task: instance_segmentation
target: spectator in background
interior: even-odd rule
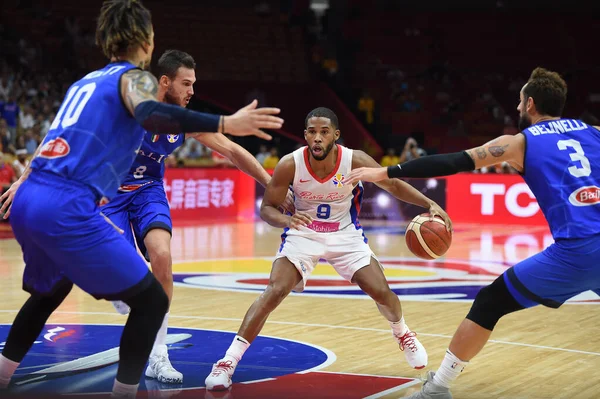
[[[400,162],[400,157],[396,155],[395,150],[394,148],[388,148],[387,151],[386,155],[383,156],[380,162],[380,163],[382,167],[394,166],[399,164]]]
[[[202,153],[200,145],[195,139],[193,142],[192,140],[185,157],[189,159],[198,159],[202,158]]]
[[[4,105],[2,112],[2,118],[6,120],[9,132],[11,133],[11,138],[13,141],[16,137],[16,134],[18,118],[20,109],[13,95],[11,95],[8,101]]]
[[[19,122],[21,129],[25,130],[30,129],[34,126],[35,122],[33,115],[32,109],[29,105],[25,105],[22,110],[22,111],[19,116]]]
[[[255,157],[260,164],[263,165],[266,158],[270,155],[267,149],[267,146],[263,144],[261,144],[259,148],[259,152],[257,153]]]
[[[277,148],[273,147],[272,147],[270,151],[269,157],[268,155],[263,162],[263,167],[268,170],[270,169],[274,169],[276,166],[280,159],[278,155],[278,153]]]
[[[15,151],[20,149],[24,149],[26,150],[25,136],[23,135],[19,135],[16,140]]]
[[[9,97],[11,85],[8,78],[8,75],[4,74],[4,75],[0,77],[0,102],[4,103],[5,102],[9,99]]]
[[[41,113],[40,112],[37,116],[36,121],[36,125],[39,125],[39,129],[40,137],[42,140],[46,135],[51,125],[49,118],[45,117],[45,115]]]
[[[8,153],[14,153],[15,149],[12,143],[10,132],[8,130],[6,123],[4,119],[0,119],[0,138],[1,152]]]
[[[363,113],[365,121],[367,125],[372,125],[374,122],[374,99],[370,96],[369,92],[365,90],[359,100],[358,105],[358,110]]]
[[[422,156],[426,155],[426,151],[419,147],[417,141],[411,137],[406,142],[402,153],[400,157],[399,163],[401,163],[415,159],[419,158]]]
[[[2,192],[8,189],[16,180],[15,173],[12,167],[4,162],[4,154],[0,152],[0,184],[2,187]]]
[[[25,139],[24,144],[28,154],[33,155],[38,147],[39,143],[34,136],[34,133],[32,129],[29,129],[25,131],[25,136],[24,134]]]
[[[21,177],[29,163],[29,161],[27,158],[27,150],[23,149],[22,149],[15,151],[16,158],[13,162],[12,166],[14,170],[17,179]]]

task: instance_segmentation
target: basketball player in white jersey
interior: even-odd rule
[[[309,113],[306,119],[305,138],[308,144],[283,158],[276,167],[272,179],[268,185],[261,207],[261,218],[274,227],[284,228],[282,240],[273,265],[268,286],[247,312],[240,328],[224,357],[216,362],[205,382],[207,390],[225,390],[231,386],[234,370],[252,341],[256,338],[270,314],[292,290],[302,292],[307,280],[320,258],[326,259],[343,278],[356,284],[375,301],[381,313],[390,323],[393,335],[410,366],[416,369],[424,368],[427,364],[427,353],[412,331],[405,324],[399,299],[390,289],[381,266],[369,246],[358,219],[363,193],[362,182],[354,187],[344,184],[344,178],[352,169],[365,166],[378,167],[378,163],[362,151],[354,151],[336,144],[340,134],[337,116],[328,108],[317,108]],[[451,226],[448,215],[434,202],[408,184],[398,179],[388,180],[376,183],[400,200],[427,208],[432,215],[439,215]],[[295,194],[295,212],[293,216],[283,214],[277,209],[284,201],[290,184]]]

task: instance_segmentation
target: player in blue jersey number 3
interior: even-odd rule
[[[540,304],[557,309],[568,299],[588,290],[600,293],[600,195],[600,130],[581,121],[561,118],[566,99],[567,85],[557,73],[537,67],[521,90],[518,110],[520,114],[519,125],[521,132],[513,136],[504,135],[480,147],[457,153],[429,156],[387,168],[362,168],[352,171],[349,177],[350,184],[355,181],[377,181],[390,177],[428,177],[443,176],[507,162],[520,172],[535,196],[548,223],[555,242],[543,251],[511,267],[490,285],[480,290],[466,318],[455,333],[440,368],[435,372],[430,372],[421,392],[411,395],[413,399],[447,399],[452,397],[449,388],[471,359],[478,354],[488,340],[498,320],[504,315]]]

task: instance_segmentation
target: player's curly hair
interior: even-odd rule
[[[533,71],[523,91],[525,101],[531,96],[534,100],[538,113],[554,117],[561,117],[566,100],[567,92],[567,85],[563,78],[556,72],[553,72],[537,66]]]
[[[151,12],[143,6],[140,0],[106,0],[102,5],[97,24],[96,35],[96,44],[102,48],[103,52],[109,59],[124,54],[134,46],[140,46],[145,43],[149,42],[152,30]]]

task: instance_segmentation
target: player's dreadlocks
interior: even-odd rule
[[[102,4],[100,15],[98,19],[96,34],[96,44],[101,47],[105,55],[110,59],[119,55],[123,55],[134,46],[140,46],[147,42],[149,42],[152,30],[151,14],[149,10],[143,6],[140,0],[107,0]]]

